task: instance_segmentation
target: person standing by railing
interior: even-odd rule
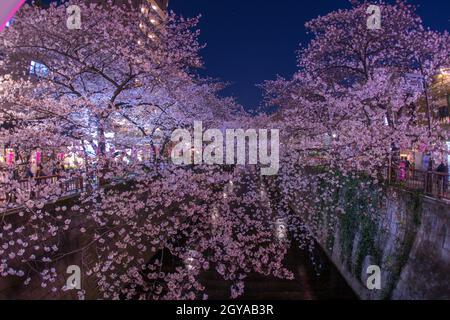
[[[34,175],[31,169],[32,168],[27,168],[25,176],[26,179],[30,179],[34,178]]]
[[[425,171],[426,178],[425,181],[425,192],[428,193],[432,193],[433,191],[433,173],[432,175],[433,167],[433,161],[431,157],[431,155],[426,155],[424,158],[424,164],[423,168]]]
[[[448,166],[443,160],[437,169],[438,174],[439,173],[443,175],[439,177],[438,176],[439,189],[439,193],[442,194],[447,193],[448,189],[448,181],[449,177],[448,174],[449,174],[448,170]]]
[[[11,187],[11,183],[14,179],[13,178],[13,170],[10,168],[6,169],[8,170],[1,171],[0,182],[3,186],[2,189],[4,189],[4,193],[0,196],[1,199],[4,196],[6,203],[10,203],[14,198],[10,188]]]
[[[58,160],[55,166],[52,171],[52,175],[54,176],[52,180],[53,183],[56,183],[59,179],[63,173],[64,172],[64,168],[63,164],[59,161]]]
[[[399,180],[401,181],[405,181],[407,178],[407,173],[408,167],[406,161],[407,161],[406,158],[402,158],[399,165],[399,170],[400,174],[399,175]]]
[[[409,180],[411,178],[412,166],[411,162],[409,161],[407,157],[405,157],[405,162],[407,178]]]
[[[4,202],[3,201],[7,202],[9,197],[8,196],[8,192],[6,191],[8,186],[9,181],[7,171],[5,171],[1,170],[0,173],[0,196],[0,202]]]
[[[45,174],[43,166],[40,162],[38,165],[38,167],[36,175],[37,185],[40,185],[42,181],[41,180],[43,179],[38,179],[46,176],[46,172]],[[45,179],[44,182],[45,184]]]

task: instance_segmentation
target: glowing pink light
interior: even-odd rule
[[[15,156],[13,151],[10,151],[8,155],[7,162],[8,165],[12,165],[14,164]]]

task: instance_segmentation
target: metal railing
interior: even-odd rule
[[[432,171],[426,171],[411,169],[398,168],[396,169],[391,169],[390,180],[391,183],[399,185],[407,189],[422,192],[427,195],[439,199],[443,199],[450,200],[450,191],[449,187],[450,181],[450,174]]]
[[[34,200],[38,200],[43,198],[42,193],[45,192],[47,196],[57,196],[62,197],[83,192],[85,188],[84,180],[82,176],[66,177],[56,175],[48,176],[17,180],[12,180],[8,182],[0,182],[0,205],[14,205],[19,197],[24,196],[27,198]]]

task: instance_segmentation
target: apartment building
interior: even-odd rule
[[[141,21],[137,21],[140,25],[144,35],[157,42],[159,32],[163,32],[163,23],[167,18],[168,0],[112,0],[112,5],[126,5],[136,10],[140,10],[142,19]],[[28,76],[37,81],[40,77],[44,77],[49,74],[49,70],[45,64],[37,58],[33,60],[23,57],[16,57],[13,62],[4,69],[0,71],[0,75],[5,74],[10,74],[16,77]],[[0,145],[0,165],[11,164],[17,161],[17,156],[15,151],[6,145]],[[97,4],[104,6],[108,5],[105,0],[85,0]],[[44,8],[52,1],[41,1],[38,5]],[[11,27],[15,23],[13,18],[5,27]],[[1,126],[7,128],[9,124],[2,123]],[[155,28],[149,28],[145,26],[155,25]]]

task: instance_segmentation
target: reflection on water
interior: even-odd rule
[[[252,273],[245,280],[245,293],[239,300],[348,300],[359,299],[345,281],[338,271],[317,245],[312,253],[307,252],[293,245],[288,252],[284,262],[285,266],[294,273],[295,280],[284,280]],[[205,286],[205,292],[211,300],[230,300],[230,288],[233,283],[223,280],[213,267],[208,272],[201,272],[199,281]],[[173,257],[167,249],[157,253],[154,259],[160,260],[164,255],[162,271],[170,273],[174,272],[176,268],[184,266],[189,270],[196,270],[199,266],[200,253],[194,250],[189,250],[183,260]],[[164,282],[160,278],[157,282],[159,287],[165,288]]]
[[[285,280],[251,273],[245,280],[245,292],[241,300],[303,300],[358,299],[355,294],[318,245],[316,245],[312,252],[302,250],[293,242],[284,260],[284,266],[294,274],[294,280]],[[172,256],[166,249],[157,254],[153,259],[159,259],[164,256],[162,271],[168,273],[174,272],[179,267],[184,267],[190,270],[199,270],[199,263],[204,253],[197,252],[192,244],[187,245],[189,232],[184,232],[182,236],[175,236],[177,246],[182,248],[186,246],[190,249],[181,259]],[[210,300],[225,300],[230,299],[230,288],[233,283],[223,280],[212,263],[209,270],[200,272],[199,281],[205,288],[205,292]],[[278,241],[289,243],[289,231],[285,219],[274,217],[272,221],[274,229],[274,238]],[[227,199],[234,192],[244,194],[246,190],[231,180],[223,190],[223,198]],[[260,195],[262,202],[269,202],[267,208],[271,208],[270,201],[277,204],[276,197],[261,188]],[[217,226],[222,218],[218,207],[213,207],[211,214],[211,224],[213,228]],[[164,279],[159,279],[160,286],[164,289]]]
[[[301,250],[296,246],[292,246],[285,259],[285,266],[294,273],[295,280],[284,280],[272,277],[267,277],[256,274],[251,274],[245,281],[245,293],[239,300],[356,300],[358,298],[334,266],[317,245],[315,249],[312,257],[310,253]],[[201,282],[205,285],[207,293],[210,299],[215,300],[229,299],[230,293],[229,287],[232,283],[223,281],[217,273],[213,272],[209,272],[201,275],[202,279]],[[314,265],[311,261],[315,261]]]

